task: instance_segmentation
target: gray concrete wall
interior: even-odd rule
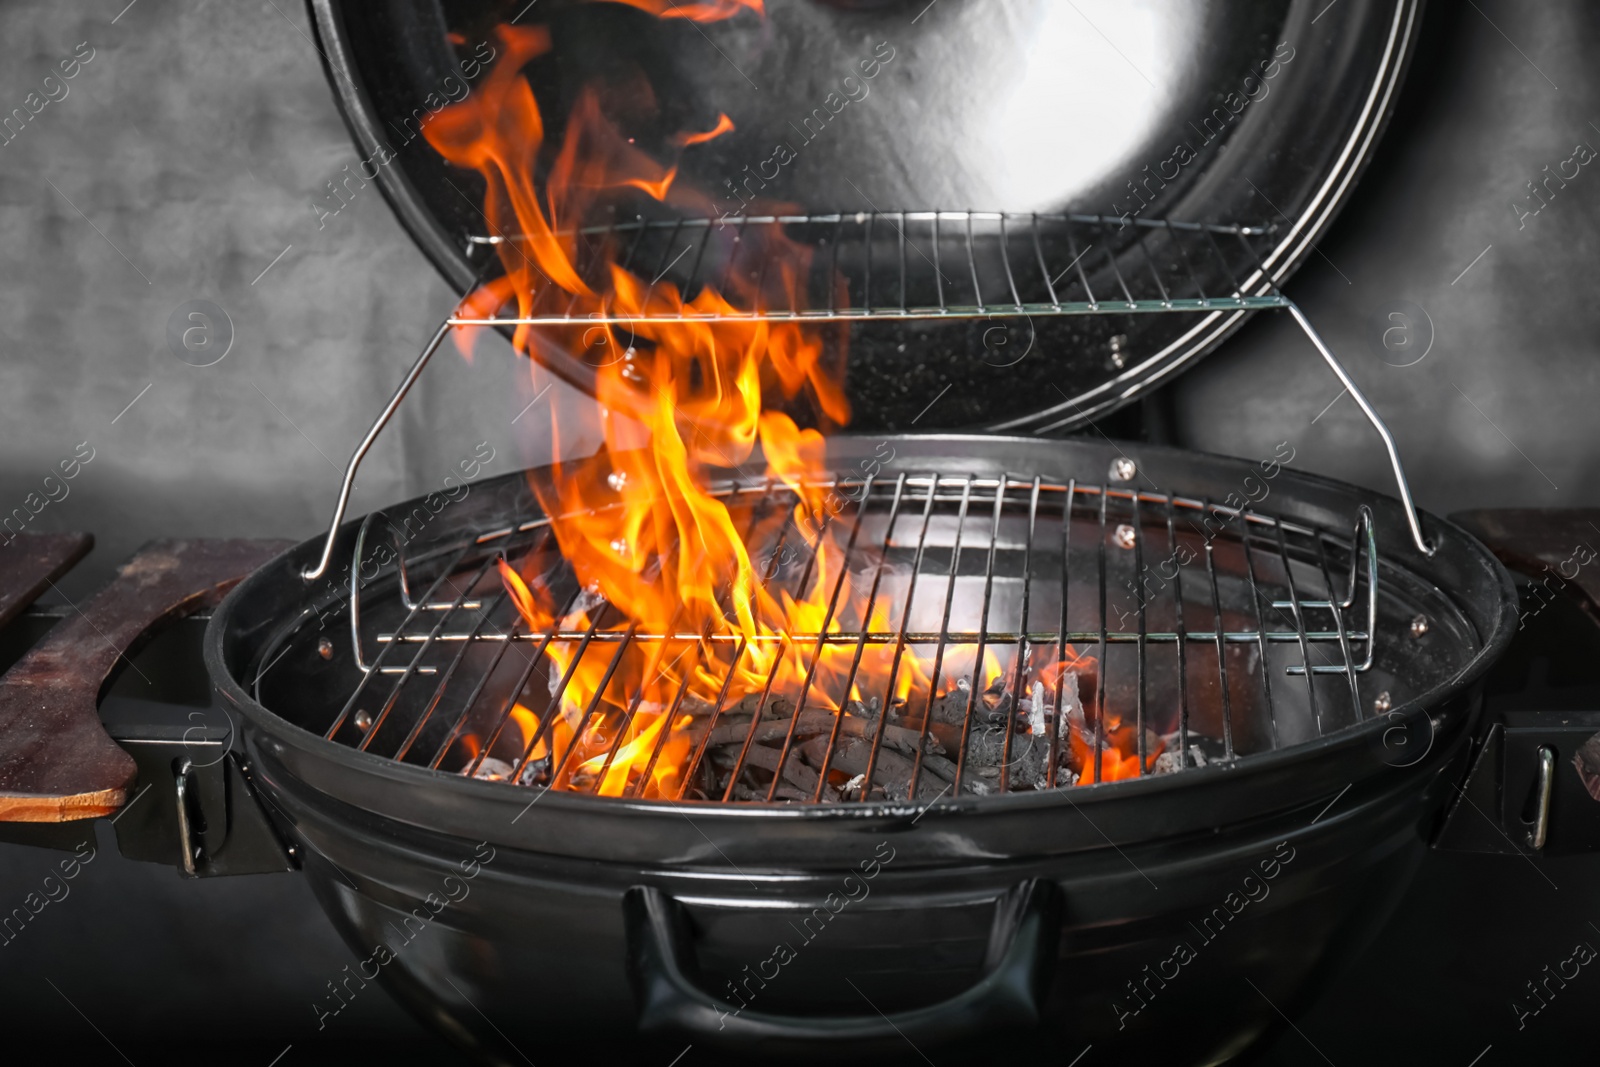
[[[1600,151],[1599,7],[1573,0],[1559,3],[1434,4],[1397,115],[1349,206],[1289,287],[1396,435],[1420,505],[1441,514],[1472,507],[1593,505],[1600,497],[1600,301],[1594,296],[1600,245],[1600,159],[1568,165],[1579,142]],[[1294,466],[1393,492],[1382,445],[1338,383],[1287,316],[1260,316],[1177,386],[1179,436],[1190,446],[1236,455],[1265,456],[1282,440],[1297,448]],[[1545,207],[1526,185],[1546,179],[1545,167],[1577,176],[1551,182]]]
[[[350,451],[452,303],[452,295],[401,230],[374,185],[360,191],[338,215],[319,220],[311,205],[356,157],[327,85],[303,5],[288,0],[201,4],[140,0],[131,5],[23,1],[0,6],[0,113],[22,108],[28,120],[0,149],[0,517],[25,507],[30,531],[90,529],[99,547],[62,587],[74,598],[95,587],[138,543],[159,536],[311,536],[327,519]],[[543,457],[518,453],[510,421],[533,396],[525,369],[491,343],[472,367],[446,349],[368,459],[352,507],[358,512],[434,489],[481,440],[497,449],[489,474]],[[167,344],[168,318],[191,300],[209,300],[226,311],[235,335],[225,359],[205,368],[180,361]],[[94,457],[71,481],[61,481],[56,467],[83,443]],[[566,393],[558,386],[517,424],[524,431]],[[58,64],[76,50],[92,57],[64,81]]]

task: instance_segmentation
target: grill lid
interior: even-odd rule
[[[664,105],[660,133],[695,127],[725,110],[738,129],[684,157],[680,181],[722,196],[726,228],[670,218],[652,237],[702,249],[741,225],[780,225],[845,270],[850,325],[849,393],[856,431],[966,427],[1023,432],[1065,431],[1124,404],[1214,346],[1295,269],[1348,193],[1388,115],[1413,37],[1418,0],[1323,5],[1312,0],[1236,5],[1017,2],[1006,6],[771,2],[765,22],[752,15],[706,25],[652,18],[624,4],[548,1],[531,14],[517,5],[311,2],[330,80],[365,161],[407,229],[452,285],[465,292],[493,258],[477,176],[448,167],[416,131],[442,106],[469,93],[493,54],[493,25],[519,17],[551,26],[555,49],[525,69],[552,114],[563,114],[579,85],[643,70]],[[541,353],[550,366],[578,387],[593,388],[594,369],[568,350]],[[793,205],[793,215],[766,221],[744,207],[739,190]],[[714,251],[666,264],[687,287],[718,262]],[[1166,222],[1229,224],[1212,250]],[[635,222],[626,217],[589,221],[606,228]],[[1177,314],[1110,314],[1134,307]]]

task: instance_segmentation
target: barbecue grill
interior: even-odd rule
[[[1280,290],[1359,172],[1399,81],[1417,8],[1405,0],[1316,12],[1298,2],[1251,14],[1244,44],[1221,48],[1191,87],[1204,96],[1256,69],[1260,41],[1314,32],[1340,56],[1329,77],[1356,90],[1349,106],[1303,90],[1239,123],[1236,147],[1119,216],[1076,211],[879,210],[885,176],[872,174],[861,211],[804,202],[794,212],[676,215],[648,206],[568,232],[586,281],[612,263],[653,282],[628,313],[543,303],[519,314],[464,301],[434,333],[349,462],[329,530],[260,566],[228,595],[206,631],[206,663],[223,702],[243,723],[243,748],[209,776],[182,752],[170,764],[184,869],[302,867],[352,948],[416,1011],[486,1057],[556,1024],[615,1028],[622,1004],[644,1043],[665,1034],[744,1051],[875,1055],[1001,1039],[1049,1055],[1068,1034],[1182,1062],[1221,1062],[1271,1022],[1271,1009],[1200,991],[1182,1031],[1136,1024],[1165,981],[1145,976],[1193,931],[1217,967],[1253,967],[1280,989],[1303,986],[1374,925],[1406,880],[1471,752],[1477,681],[1510,639],[1516,603],[1508,575],[1464,530],[1416,511],[1393,438],[1306,316]],[[763,635],[640,625],[598,596],[561,552],[541,470],[481,482],[442,511],[425,499],[347,519],[359,465],[446,339],[464,330],[531,334],[531,353],[580,388],[636,356],[614,339],[641,330],[752,322],[826,325],[849,367],[859,435],[830,437],[822,474],[797,487],[732,462],[710,493],[727,508],[771,597],[799,599],[827,572],[822,621]],[[1257,310],[1286,310],[1386,445],[1398,496],[1376,495],[1287,469],[1293,450],[1253,462],[1102,440],[1000,436],[1080,428],[1171,374]],[[360,146],[370,152],[494,13],[396,5],[380,12],[313,0],[331,79]],[[496,274],[531,240],[478,213],[439,156],[415,151],[381,172],[380,184],[425,251],[465,293]],[[676,48],[692,30],[758,55],[771,44],[737,20],[701,30],[607,4],[564,4],[548,18],[580,69],[630,32]],[[87,815],[113,812],[133,794],[127,758],[14,790]],[[837,3],[773,11],[774,33],[817,24],[863,34],[901,7]],[[660,701],[626,684],[628,655],[701,664]],[[1187,919],[1230,899],[1244,876],[1273,882],[1235,935]],[[941,376],[977,383],[939,421],[991,432],[911,434]],[[208,789],[256,812],[246,858],[202,811]],[[550,625],[533,625],[501,563],[553,599]],[[780,284],[772,250],[783,242],[808,250],[799,285]],[[801,527],[796,504],[813,495],[829,500],[825,538]],[[728,74],[667,70],[696,98]],[[1269,221],[1217,221],[1255,199],[1274,205]],[[734,140],[691,166],[714,173],[743,148]],[[707,313],[692,298],[715,288],[744,298]],[[905,48],[905,64],[938,51],[931,29]],[[411,923],[436,932],[426,949],[393,938]],[[684,546],[664,545],[640,567],[655,574]],[[542,60],[526,73],[540,87],[564,76]],[[586,699],[573,700],[579,674],[600,678]],[[658,285],[685,301],[653,303]]]

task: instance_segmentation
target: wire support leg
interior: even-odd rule
[[[1419,551],[1430,558],[1436,549],[1425,539],[1394,438],[1381,418],[1295,303],[1285,298],[1284,305],[1349,393],[1382,440],[1388,455],[1413,539]]]

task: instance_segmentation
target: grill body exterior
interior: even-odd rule
[[[251,575],[221,606],[208,629],[205,658],[222,698],[243,716],[252,775],[299,853],[323,904],[361,960],[344,989],[379,980],[426,1019],[492,1058],[512,1045],[592,1047],[596,1032],[675,1055],[684,1042],[775,1054],[833,1043],[836,1053],[907,1054],[900,1021],[920,1047],[1001,1040],[1065,1059],[1100,1041],[1179,1063],[1219,1063],[1244,1047],[1381,921],[1401,894],[1469,753],[1478,679],[1514,632],[1515,600],[1509,578],[1483,547],[1452,525],[1427,517],[1433,557],[1410,548],[1398,502],[1286,469],[1272,498],[1277,515],[1320,528],[1343,528],[1361,505],[1372,509],[1387,569],[1450,602],[1475,635],[1458,668],[1379,718],[1236,762],[1085,788],[915,802],[802,805],[663,803],[546,792],[430,771],[337,744],[292,723],[293,708],[267,709],[240,680],[259,679],[267,652],[316,605],[299,572],[319,546],[305,543]],[[1125,453],[1152,484],[1219,499],[1254,467],[1248,462],[1135,445],[944,436],[893,439],[903,469],[1096,478]],[[529,515],[528,487],[515,476],[482,483],[430,537]],[[873,454],[875,440],[834,438],[829,459],[839,470]],[[339,533],[345,552],[357,536],[354,522]],[[330,996],[314,1010],[336,1012],[344,1001]]]

